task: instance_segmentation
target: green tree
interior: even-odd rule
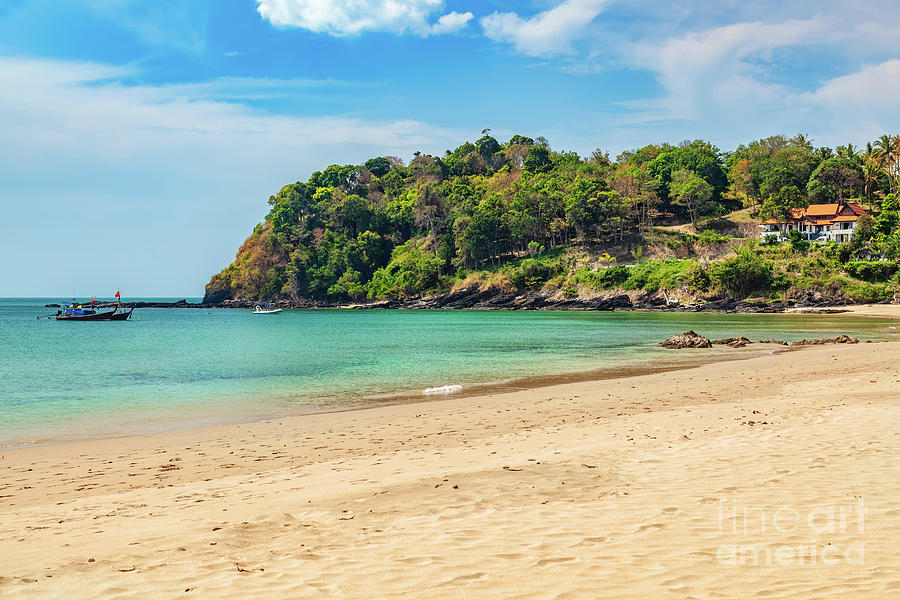
[[[852,159],[836,156],[824,160],[812,173],[807,186],[807,192],[811,201],[822,202],[836,202],[841,203],[851,196],[853,191],[860,188],[862,183],[862,170],[860,165]]]
[[[534,173],[540,173],[549,171],[552,166],[552,162],[550,158],[550,153],[548,149],[539,145],[534,145],[529,147],[527,155],[524,160],[523,165],[524,168]]]
[[[673,199],[674,203],[687,209],[693,226],[696,226],[697,218],[703,215],[708,208],[714,192],[713,187],[703,179],[691,171],[680,170],[673,173],[670,185],[670,193]]]
[[[391,163],[385,157],[377,157],[366,161],[365,166],[372,174],[378,177],[381,177],[388,173],[391,169]]]

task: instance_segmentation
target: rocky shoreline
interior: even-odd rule
[[[727,338],[716,340],[712,340],[692,330],[680,334],[674,335],[659,344],[663,348],[679,350],[680,349],[708,349],[716,345],[726,345],[733,348],[742,348],[755,342],[743,336],[736,338]],[[860,344],[860,339],[844,334],[831,338],[805,339],[789,342],[773,339],[758,341],[762,344],[774,344],[784,346],[806,346],[832,344]]]
[[[354,303],[307,300],[278,300],[270,303],[279,308],[324,309],[330,308],[353,309],[459,309],[482,310],[574,310],[595,311],[640,310],[682,312],[765,313],[779,313],[791,310],[830,313],[844,312],[841,307],[852,303],[844,297],[831,297],[810,293],[802,297],[785,301],[737,300],[728,297],[682,301],[662,293],[632,292],[611,292],[588,297],[569,298],[558,292],[518,292],[497,288],[482,288],[474,286],[431,297],[398,300],[394,299]],[[261,301],[223,299],[218,301],[184,306],[202,308],[252,308]]]
[[[844,297],[809,293],[802,297],[783,301],[737,300],[728,297],[681,301],[660,293],[652,294],[644,292],[612,292],[589,297],[568,298],[559,293],[533,292],[517,292],[496,288],[470,287],[440,295],[422,298],[377,300],[354,303],[305,299],[268,301],[207,298],[196,304],[183,299],[173,302],[124,302],[120,305],[125,308],[179,308],[210,309],[227,308],[250,309],[264,302],[278,308],[289,309],[422,309],[497,310],[565,310],[602,311],[631,310],[677,312],[762,313],[779,313],[789,311],[820,313],[834,313],[847,312],[842,307],[853,303]],[[95,303],[95,308],[113,308],[116,303]]]

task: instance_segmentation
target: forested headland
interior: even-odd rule
[[[418,153],[407,163],[393,156],[375,157],[360,165],[333,165],[312,174],[308,181],[286,185],[269,198],[269,212],[240,248],[233,263],[210,279],[204,302],[216,303],[228,300],[314,300],[341,303],[434,296],[461,289],[497,289],[513,294],[538,293],[559,298],[580,298],[612,291],[660,295],[683,302],[701,302],[715,298],[784,300],[814,293],[839,301],[884,301],[900,291],[900,216],[897,187],[900,182],[900,136],[884,135],[863,147],[817,147],[803,135],[768,137],[725,152],[703,140],[647,146],[612,157],[600,148],[585,158],[573,152],[554,151],[546,139],[516,135],[503,144],[485,130],[480,138],[437,156]],[[816,203],[856,202],[867,210],[849,243],[811,244],[797,237],[786,243],[759,242],[759,220],[784,217],[790,209]]]

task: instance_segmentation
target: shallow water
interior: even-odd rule
[[[711,337],[746,335],[752,339],[775,337],[787,340],[848,334],[879,341],[889,335],[889,320],[838,315],[734,315],[686,313],[355,310],[288,310],[276,315],[252,315],[250,310],[136,309],[130,322],[68,323],[36,318],[56,311],[42,306],[60,299],[0,299],[0,446],[180,429],[204,425],[245,422],[285,415],[344,409],[418,398],[447,397],[423,393],[426,388],[462,386],[464,393],[485,384],[598,370],[613,374],[627,367],[651,368],[669,363],[675,355],[656,346],[660,340],[691,328]],[[718,356],[731,350],[719,348],[711,352]],[[678,361],[692,353],[678,352]]]

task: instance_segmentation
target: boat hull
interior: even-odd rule
[[[107,311],[109,312],[98,313],[87,315],[56,315],[56,321],[123,321],[128,319],[133,311],[133,308],[127,312]]]

